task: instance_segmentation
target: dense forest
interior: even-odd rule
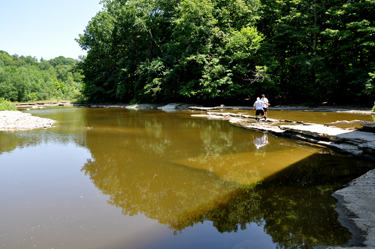
[[[186,100],[193,101],[238,100],[256,96],[265,93],[273,99],[317,103],[321,101],[329,101],[335,103],[373,103],[375,90],[375,0],[156,0],[103,0],[103,10],[90,20],[84,32],[77,40],[83,50],[87,50],[87,58],[78,64],[84,75],[84,95],[91,101],[151,102],[156,101]]]
[[[375,100],[375,0],[155,0],[102,0],[103,8],[89,22],[84,32],[76,40],[88,56],[77,60],[61,56],[50,60],[37,61],[36,57],[12,55],[0,50],[0,97],[13,101],[31,101],[51,99],[72,99],[82,96],[89,102],[124,102],[129,103],[179,101],[213,103],[232,103],[255,97],[264,92],[274,103],[296,102],[314,105],[326,101],[332,103],[359,103],[371,106]]]
[[[70,58],[66,58],[62,56],[49,60],[45,60],[41,59],[39,63],[36,57],[27,56],[9,55],[7,52],[0,50],[0,97],[7,100],[20,102],[46,100],[67,100],[81,97],[82,81],[83,77],[77,68],[78,61]]]

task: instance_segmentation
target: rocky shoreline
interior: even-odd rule
[[[35,108],[39,108],[49,106],[71,106],[74,104],[70,104],[72,103],[65,101],[61,101],[63,102],[52,102],[28,103],[20,103],[16,104],[16,108],[30,108],[28,107]]]
[[[284,120],[267,119],[267,121],[255,122],[253,116],[234,113],[210,112],[219,109],[224,109],[224,107],[213,108],[191,107],[191,109],[205,111],[205,114],[194,114],[191,116],[212,119],[220,119],[227,120],[232,124],[248,129],[274,134],[274,135],[287,137],[314,145],[327,147],[357,156],[366,158],[375,162],[375,143],[374,122],[369,122],[359,121],[363,127],[362,131],[353,129],[350,130],[324,125]],[[339,221],[352,232],[353,238],[349,241],[347,245],[339,246],[329,246],[324,248],[331,249],[356,248],[375,248],[375,169],[368,172],[364,175],[354,180],[346,187],[337,191],[332,195],[339,201],[336,210],[339,214]],[[295,107],[293,108],[279,108],[278,110],[339,112],[363,114],[375,114],[372,110],[362,110],[350,108],[320,108],[311,110],[303,107]],[[226,109],[238,110],[242,108],[227,108]],[[362,245],[359,247],[353,247],[357,245]]]
[[[375,248],[375,174],[375,170],[370,170],[369,172],[355,179],[346,187],[335,192],[333,195],[338,200],[338,204],[336,210],[339,214],[339,221],[351,231],[353,236],[352,239],[351,244],[360,244],[363,246],[352,247],[354,246],[331,246],[326,249],[335,249],[354,248],[358,249],[363,248]]]
[[[17,130],[27,130],[31,129],[44,128],[44,129],[52,127],[52,125],[57,122],[51,119],[50,119],[33,116],[29,113],[25,113],[18,111],[1,111],[0,114],[0,130],[12,131]]]
[[[304,123],[300,121],[282,120],[269,118],[265,121],[255,122],[255,117],[250,115],[245,115],[237,113],[207,112],[204,114],[193,114],[192,117],[197,117],[211,119],[220,119],[229,121],[231,124],[242,127],[246,129],[254,130],[262,132],[269,133],[279,136],[289,137],[301,141],[316,145],[328,147],[342,152],[369,159],[375,161],[375,122],[357,121],[363,127],[360,129],[345,129],[326,124]]]

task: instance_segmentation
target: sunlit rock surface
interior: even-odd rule
[[[369,114],[374,116],[375,112],[371,110],[371,108],[358,107],[352,106],[321,106],[317,107],[299,106],[277,105],[276,106],[272,106],[272,110],[294,111],[298,111],[321,112],[338,112],[342,113],[363,114]],[[218,110],[252,110],[252,106],[222,106],[208,107],[196,106],[195,106],[188,107],[192,110],[209,111]],[[251,102],[250,105],[252,104]]]
[[[325,145],[336,148],[341,150],[355,155],[364,157],[373,158],[375,154],[375,135],[374,133],[358,131],[354,130],[347,130],[334,127],[327,127],[323,125],[281,125],[279,128],[289,133],[302,134],[312,138],[316,140],[316,143]]]

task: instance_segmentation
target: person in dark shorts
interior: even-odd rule
[[[269,101],[265,96],[265,94],[262,94],[261,102],[262,100],[264,103],[263,109],[264,111],[264,120],[268,119],[267,118],[267,110],[270,104]]]
[[[258,118],[258,115],[262,115],[264,118],[264,109],[263,111],[264,102],[259,99],[261,98],[257,97],[257,101],[255,102],[253,106],[253,111],[255,107],[256,111],[256,119],[255,117],[256,121],[260,120]]]

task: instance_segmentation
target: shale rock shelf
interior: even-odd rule
[[[205,114],[196,114],[191,116],[212,119],[222,119],[227,120],[232,124],[248,129],[275,134],[275,135],[289,137],[306,142],[339,150],[342,152],[348,153],[375,161],[375,134],[371,128],[375,124],[372,122],[359,121],[366,130],[366,131],[351,129],[345,129],[328,125],[298,122],[289,120],[262,119],[258,122],[255,122],[255,117],[250,115],[245,115],[234,113],[224,113],[208,112]]]

